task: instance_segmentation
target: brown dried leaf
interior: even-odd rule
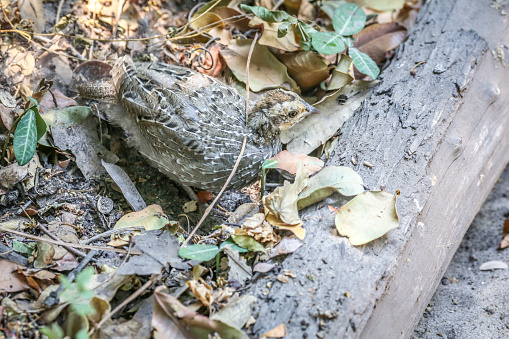
[[[277,88],[281,87],[288,90],[298,90],[298,87],[294,80],[289,77],[287,71],[286,66],[281,63],[269,50],[266,46],[257,44],[253,51],[250,66],[250,89],[257,92],[267,89]],[[246,68],[247,58],[252,41],[252,39],[236,39],[231,41],[227,49],[222,50],[221,53],[235,77],[242,82],[246,82]]]
[[[29,289],[30,287],[27,283],[24,275],[19,273],[18,270],[19,265],[13,262],[1,259],[0,260],[0,291],[6,292],[8,293],[17,292]]]
[[[255,16],[249,23],[251,27],[264,29],[262,35],[259,41],[259,44],[267,46],[276,48],[280,50],[291,52],[299,50],[300,46],[297,40],[293,26],[290,26],[287,33],[284,37],[280,38],[277,36],[279,27],[282,23],[270,23],[263,20]]]
[[[153,204],[154,205],[150,205],[142,210],[137,212],[132,212],[125,215],[115,224],[114,228],[119,228],[131,226],[143,226],[147,230],[156,230],[161,228],[169,224],[169,221],[161,206]]]
[[[297,173],[299,166],[303,164],[308,171],[308,175],[312,175],[321,170],[324,166],[324,162],[318,158],[309,156],[304,154],[295,154],[286,150],[277,154],[273,159],[278,161],[277,167],[275,168],[284,170],[294,175]]]
[[[51,109],[58,109],[65,108],[71,106],[78,106],[77,102],[73,99],[66,96],[59,90],[52,90],[53,95],[49,94],[44,96],[40,104],[40,105],[44,110],[48,111]],[[56,101],[57,107],[54,106]]]
[[[194,280],[190,280],[185,283],[192,292],[195,297],[201,301],[203,305],[208,306],[212,304],[214,300],[213,295],[213,290],[211,286],[207,284],[200,278],[200,281]]]
[[[225,27],[224,23],[219,15],[211,12],[207,12],[199,15],[197,13],[192,19],[190,25],[193,29],[198,30],[203,33],[210,31],[213,27],[219,27],[223,28]]]
[[[301,222],[297,224],[293,225],[288,225],[290,224],[285,223],[275,216],[273,214],[269,213],[266,218],[267,221],[272,225],[278,228],[283,230],[287,230],[291,232],[300,239],[303,240],[305,237],[305,229],[301,226],[303,226],[303,223]]]
[[[394,49],[400,45],[405,38],[408,30],[403,26],[397,23],[386,23],[384,24],[378,24],[370,25],[354,36],[355,39],[354,44],[358,49],[360,51],[367,54],[379,65],[385,58],[385,54],[389,51]]]
[[[263,204],[267,211],[269,212],[278,219],[289,225],[297,225],[303,223],[298,214],[297,204],[298,194],[306,187],[308,180],[308,171],[302,164],[297,172],[294,183],[285,182],[283,186],[277,187],[272,193],[267,196],[263,197]],[[274,225],[268,218],[267,220],[273,225]]]
[[[42,0],[18,0],[18,6],[20,13],[22,19],[32,20],[34,22],[35,30],[36,32],[40,33],[44,31],[46,21],[45,18],[43,9]]]
[[[286,336],[286,327],[284,323],[282,324],[281,324],[269,331],[264,334],[263,333],[263,337],[280,338],[282,338]]]
[[[234,8],[224,7],[216,7],[210,11],[220,16],[223,20],[236,16],[244,14]],[[228,20],[227,25],[235,28],[242,32],[246,32],[250,29],[249,22],[249,18],[244,17],[242,18],[237,18],[233,20]]]
[[[152,321],[152,326],[159,332],[160,338],[176,337],[177,338],[207,338],[209,334],[218,333],[221,338],[231,338],[248,339],[247,335],[243,332],[236,328],[217,320],[213,320],[192,311],[186,307],[176,298],[163,292],[163,287],[158,287],[154,294],[155,301],[154,310]]]
[[[273,248],[270,254],[271,259],[272,258],[281,255],[289,254],[294,252],[303,245],[303,243],[300,239],[293,237],[286,237],[282,239],[282,240],[278,245]]]
[[[316,86],[329,77],[329,71],[330,67],[325,63],[324,59],[310,51],[302,51],[304,52],[278,54],[277,58],[287,67],[289,75],[294,79],[301,89],[303,91],[312,88]]]
[[[253,272],[267,273],[275,267],[275,264],[268,263],[264,263],[260,262],[261,263],[257,263],[253,268]]]

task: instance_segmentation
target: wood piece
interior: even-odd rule
[[[416,24],[389,67],[383,74],[383,81],[342,129],[339,144],[328,164],[351,166],[361,175],[370,189],[401,190],[398,206],[400,226],[380,239],[364,246],[354,247],[344,238],[337,236],[334,225],[334,215],[325,206],[334,204],[334,199],[329,199],[305,211],[303,217],[307,234],[304,246],[283,261],[282,268],[292,270],[298,277],[288,284],[279,283],[273,275],[268,279],[259,279],[246,291],[258,297],[253,334],[259,336],[282,323],[286,324],[288,334],[285,338],[321,337],[328,338],[387,338],[410,337],[426,306],[470,223],[509,160],[509,69],[493,58],[491,52],[499,43],[509,46],[508,21],[486,1],[432,1],[423,6]],[[416,69],[416,76],[409,75],[413,66],[420,61],[427,61]],[[365,160],[374,165],[371,169],[362,165]],[[358,159],[356,167],[351,162],[352,157]]]

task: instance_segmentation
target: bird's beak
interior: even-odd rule
[[[306,103],[306,109],[307,111],[305,115],[306,116],[313,114],[318,114],[321,112],[316,108],[314,107],[309,104]]]

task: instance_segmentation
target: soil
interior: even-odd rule
[[[509,262],[509,250],[497,250],[501,237],[504,220],[509,217],[509,167],[507,167],[486,201],[473,221],[442,279],[441,283],[434,295],[414,333],[412,338],[509,338],[509,311],[507,307],[509,303],[508,285],[509,281],[509,270],[479,271],[480,264],[490,261],[495,261]]]

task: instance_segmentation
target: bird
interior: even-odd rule
[[[246,99],[230,86],[217,79],[185,67],[157,62],[135,62],[127,55],[114,62],[113,66],[97,61],[89,61],[80,65],[73,73],[74,84],[80,95],[85,98],[120,104],[121,110],[111,110],[109,120],[123,128],[128,134],[133,145],[149,163],[177,183],[203,190],[219,192],[230,174],[239,155],[245,136],[248,140],[237,170],[229,185],[229,189],[244,187],[257,180],[264,160],[275,156],[282,148],[280,133],[297,123],[310,114],[318,113],[317,109],[303,100],[298,94],[278,88],[266,91],[254,102],[250,102],[247,123],[245,111]]]

